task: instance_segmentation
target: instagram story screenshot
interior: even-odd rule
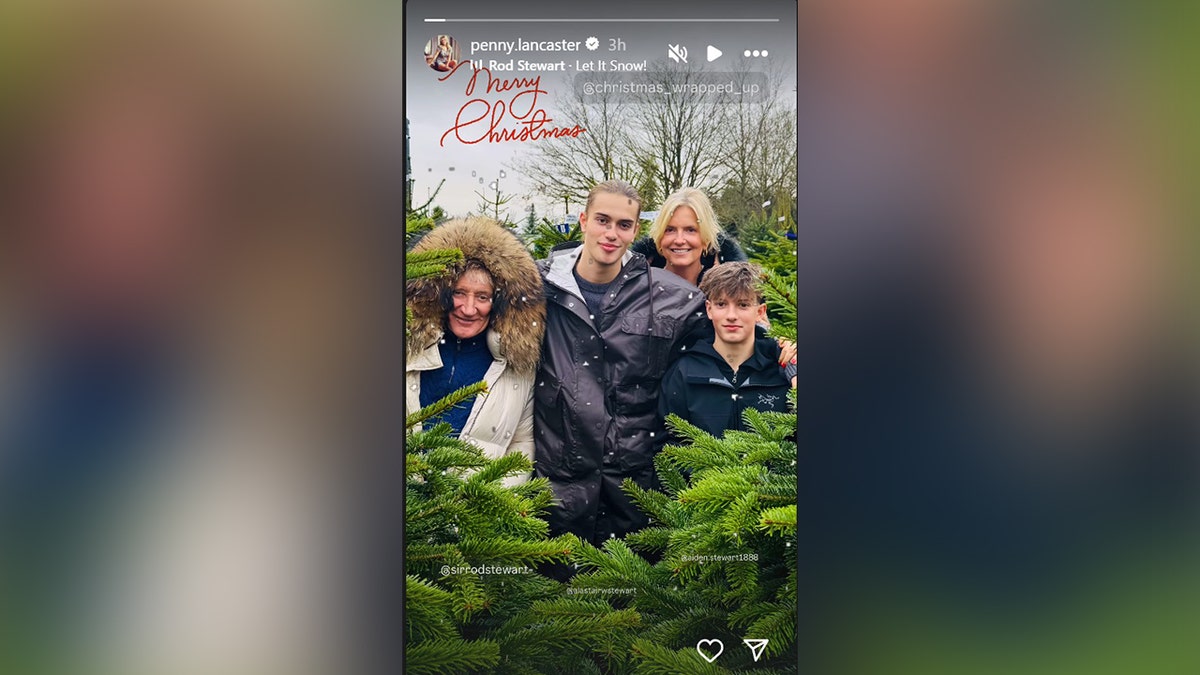
[[[411,2],[405,4],[406,298],[404,621],[405,672],[468,673],[798,672],[796,494],[796,3],[792,0],[667,3]]]
[[[0,3],[0,672],[36,675],[346,675],[443,674],[1190,675],[1200,672],[1200,264],[1200,79],[1200,4],[1163,0],[806,0],[553,2],[549,0],[9,0]]]

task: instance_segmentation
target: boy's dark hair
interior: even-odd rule
[[[750,297],[758,303],[763,303],[763,296],[760,289],[762,270],[758,265],[747,262],[726,262],[715,266],[705,273],[699,287],[709,302],[722,299],[737,300]]]

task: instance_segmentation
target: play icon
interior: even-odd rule
[[[712,45],[707,45],[707,61],[711,62],[722,56],[723,52]]]
[[[754,661],[757,663],[769,641],[768,639],[744,639],[743,641],[751,650]]]

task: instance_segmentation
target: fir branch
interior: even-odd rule
[[[406,437],[406,450],[424,452],[441,447],[462,447],[465,442],[453,435],[452,428],[448,422],[441,421],[420,431],[410,431]]]
[[[448,592],[412,575],[406,575],[405,595],[406,627],[410,636],[414,641],[449,639],[456,637],[455,628],[450,615],[451,598]]]
[[[743,419],[749,432],[763,440],[778,443],[795,443],[796,415],[792,413],[784,413],[771,411],[765,412],[749,407],[743,412]]]
[[[668,510],[671,502],[669,497],[664,493],[653,490],[647,490],[641,487],[631,479],[627,478],[621,484],[622,489],[640,509],[654,520],[665,522],[669,519]]]
[[[768,444],[748,452],[744,461],[748,464],[753,464],[777,466],[781,469],[795,460],[796,456],[795,446],[789,448],[780,444]]]
[[[582,540],[579,545],[574,551],[572,557],[572,561],[585,568],[602,569],[608,562],[608,557],[599,549],[586,540]]]
[[[728,614],[728,623],[731,628],[742,628],[750,625],[770,613],[776,608],[774,604],[760,603],[746,603]]]
[[[467,641],[459,640],[430,640],[408,645],[406,651],[405,672],[410,673],[436,675],[448,673],[462,673],[496,667],[500,657],[500,648],[497,643],[486,640]]]
[[[480,450],[467,444],[456,447],[443,447],[434,449],[425,454],[425,461],[430,472],[435,472],[453,470],[462,470],[482,467],[487,464],[488,459],[482,455]]]
[[[701,522],[678,528],[671,534],[669,545],[674,552],[682,554],[696,554],[701,552],[699,548],[711,542],[715,543],[716,539],[711,518],[707,518]]]
[[[421,455],[413,453],[406,453],[405,473],[406,479],[429,469],[428,464]]]
[[[760,284],[760,288],[772,317],[771,328],[768,332],[773,337],[785,339],[795,343],[797,338],[797,296],[795,280],[789,277],[785,278],[769,268],[764,270],[763,279]]]
[[[764,651],[765,655],[776,656],[788,649],[795,642],[795,629],[797,617],[797,610],[794,604],[783,605],[773,604],[771,610],[753,623],[746,630],[745,635],[757,638],[767,638],[769,642]]]
[[[534,667],[540,672],[581,672],[579,668],[573,668],[592,646],[610,637],[615,632],[635,630],[641,625],[641,616],[633,610],[610,610],[605,613],[584,617],[550,616],[531,610],[514,616],[490,636],[498,642],[505,660],[524,663]]]
[[[544,497],[553,500],[553,495],[549,488],[549,479],[542,477],[535,477],[528,481],[516,485],[511,488],[515,494],[534,502],[539,501]]]
[[[441,563],[445,561],[461,559],[462,555],[457,547],[453,544],[440,544],[434,545],[411,543],[406,548],[406,562],[410,564],[433,563]]]
[[[757,493],[749,490],[734,500],[718,522],[722,533],[731,537],[739,537],[746,533],[753,531],[753,527],[758,523],[759,506]]]
[[[784,534],[789,532],[795,533],[797,513],[795,503],[790,505],[764,510],[760,516],[759,527],[770,534]]]
[[[765,471],[760,467],[738,467],[718,468],[705,473],[693,486],[679,495],[680,503],[693,504],[705,511],[714,512],[734,502],[745,494],[762,486],[766,476]]]
[[[451,496],[442,496],[431,500],[422,500],[412,499],[406,500],[405,509],[405,520],[409,530],[415,524],[427,519],[444,511],[455,511],[456,504]]]
[[[487,522],[492,522],[493,526],[503,531],[515,530],[528,533],[532,519],[522,514],[523,509],[528,508],[528,500],[523,499],[497,482],[467,482],[462,485],[461,494],[468,512],[472,513]]]
[[[469,621],[473,615],[486,609],[490,603],[488,596],[485,592],[479,575],[469,572],[464,573],[453,573],[444,577],[446,584],[452,587],[452,605],[454,614],[457,619],[463,622]],[[464,559],[458,566],[452,563],[448,567],[469,567]]]
[[[796,504],[797,491],[795,475],[784,475],[768,473],[759,485],[760,501],[765,502]]]
[[[508,476],[514,476],[529,472],[533,470],[532,462],[523,454],[519,452],[509,452],[501,457],[494,459],[484,468],[470,477],[468,482],[479,483],[493,482]]]
[[[670,617],[658,621],[643,634],[645,638],[664,645],[683,644],[705,636],[712,628],[722,622],[722,610],[714,606],[702,603],[690,606]]]
[[[688,486],[687,480],[679,469],[674,466],[670,455],[659,452],[653,459],[657,475],[662,486],[668,495],[675,497]]]
[[[551,600],[539,601],[532,603],[531,611],[544,617],[555,617],[592,618],[613,612],[613,608],[602,600],[571,597],[564,597]]]
[[[678,675],[683,672],[692,675],[728,675],[729,671],[706,661],[694,648],[675,651],[647,640],[635,640],[632,649],[637,665],[635,671],[638,675]]]
[[[434,403],[408,415],[405,423],[406,429],[410,429],[435,416],[441,415],[470,398],[487,391],[486,382],[478,382],[459,389]]]
[[[645,551],[663,551],[668,547],[672,530],[666,527],[648,527],[625,536],[626,543],[636,550]]]
[[[698,472],[707,469],[730,466],[741,462],[729,453],[719,453],[701,444],[696,444],[689,446],[667,446],[662,453],[675,465],[692,473],[693,483],[696,478]],[[727,446],[722,450],[728,450]]]
[[[789,572],[784,583],[779,584],[779,588],[775,592],[775,597],[781,604],[793,606],[797,605],[798,587],[795,563],[794,562],[789,565]]]
[[[512,565],[533,564],[548,561],[562,561],[568,558],[574,543],[568,539],[559,538],[554,540],[536,541],[525,541],[496,536],[483,539],[464,539],[459,545],[459,549],[466,558],[477,564]]]
[[[419,279],[445,274],[451,266],[463,260],[463,253],[457,249],[433,249],[425,251],[406,253],[405,261],[406,282]]]
[[[623,540],[614,538],[605,542],[603,549],[608,555],[606,559],[614,566],[612,570],[631,581],[648,577],[651,569],[650,563],[644,558],[633,552]]]
[[[757,561],[728,561],[722,563],[731,591],[726,597],[726,602],[749,603],[756,599],[760,571],[760,567]]]
[[[675,414],[669,414],[665,421],[673,436],[679,441],[666,447],[677,452],[667,454],[672,457],[678,457],[678,451],[694,447],[702,449],[715,454],[714,461],[718,458],[729,460],[736,459],[736,455],[732,454],[723,442]],[[687,468],[692,468],[676,462],[675,465]]]

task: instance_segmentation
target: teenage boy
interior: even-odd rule
[[[766,318],[766,308],[758,288],[761,272],[757,266],[746,262],[728,262],[715,267],[702,278],[701,288],[706,297],[705,308],[715,334],[713,341],[701,341],[685,352],[665,374],[659,401],[659,412],[663,418],[673,413],[714,436],[722,436],[726,430],[743,430],[742,414],[746,408],[785,412],[787,408],[787,392],[791,386],[790,376],[779,363],[780,346],[756,324]]]
[[[645,257],[627,250],[638,234],[641,200],[632,186],[620,181],[606,181],[592,189],[580,218],[582,246],[557,252],[539,263],[546,293],[547,313],[542,356],[534,387],[535,474],[548,478],[556,498],[547,516],[553,534],[571,532],[596,544],[644,527],[648,520],[620,489],[626,477],[647,488],[658,485],[652,461],[663,435],[656,405],[662,377],[675,356],[685,353],[708,328],[701,291],[670,272],[649,266]]]

